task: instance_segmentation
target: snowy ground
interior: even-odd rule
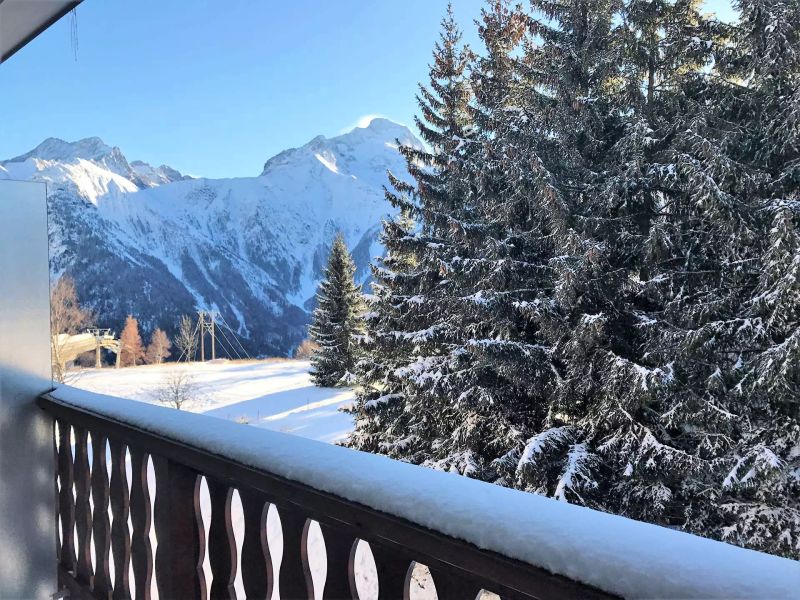
[[[263,361],[221,361],[180,364],[172,363],[123,368],[86,369],[70,372],[68,384],[91,391],[139,401],[155,402],[155,393],[176,370],[183,370],[188,373],[199,400],[186,407],[186,410],[266,428],[326,442],[336,442],[345,438],[353,426],[352,417],[339,409],[350,404],[355,397],[350,389],[320,388],[313,385],[308,374],[309,361],[272,359]]]

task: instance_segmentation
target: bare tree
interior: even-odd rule
[[[59,382],[64,382],[66,374],[66,357],[64,352],[67,336],[76,334],[90,325],[92,318],[91,312],[81,307],[78,299],[74,281],[69,276],[61,276],[53,287],[51,293],[51,356],[54,378]]]
[[[164,331],[156,327],[151,337],[151,342],[147,348],[145,357],[148,363],[153,364],[160,364],[171,355],[170,350],[172,345],[168,337]]]
[[[194,321],[189,315],[183,315],[180,319],[179,330],[174,342],[177,347],[181,352],[179,359],[183,358],[188,362],[193,360],[194,358],[198,342],[196,328]]]
[[[181,369],[169,372],[164,377],[161,383],[152,393],[153,398],[158,402],[180,410],[186,406],[197,402],[201,399],[199,389],[193,378],[186,370]]]
[[[319,345],[315,342],[309,338],[306,338],[296,349],[294,353],[294,358],[300,360],[309,360],[314,353],[318,351]]]

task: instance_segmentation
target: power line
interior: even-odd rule
[[[216,357],[216,343],[219,342],[221,348],[231,359],[235,355],[238,359],[251,358],[242,344],[237,335],[230,326],[224,316],[220,312],[209,310],[197,310],[198,319],[192,334],[195,340],[199,337],[199,348],[201,361],[205,362],[205,336],[207,332],[211,337],[211,353],[213,361]],[[184,348],[177,362],[186,357],[187,361],[194,361],[195,355],[189,356]],[[198,349],[196,343],[193,347],[194,355]],[[225,332],[225,328],[231,335],[230,339]],[[217,332],[221,333],[223,337],[217,337]],[[227,344],[223,344],[223,339]]]
[[[221,321],[221,325],[228,329],[232,335],[234,340],[236,341],[246,358],[250,358],[249,354],[243,346],[238,338],[237,334],[231,328],[224,316],[224,315],[220,314]]]
[[[223,333],[224,341],[221,337],[219,340],[221,346],[232,360],[235,357],[242,360],[241,356],[236,349],[221,329],[219,330]]]
[[[243,358],[236,349],[230,341],[225,333],[225,331],[223,328],[219,328],[219,332],[220,331],[230,347],[232,349],[239,359]]]

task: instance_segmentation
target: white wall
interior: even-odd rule
[[[54,509],[54,465],[51,421],[34,405],[35,396],[51,388],[49,333],[49,292],[46,190],[44,183],[0,181],[0,598],[47,598],[56,591],[56,559]]]

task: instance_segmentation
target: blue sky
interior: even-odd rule
[[[426,79],[428,62],[447,0],[137,0],[86,0],[77,10],[77,61],[72,49],[69,17],[63,19],[0,67],[0,160],[24,153],[49,136],[72,140],[96,135],[121,148],[129,160],[140,159],[157,165],[164,163],[194,175],[213,177],[257,176],[265,160],[284,148],[301,145],[318,134],[333,136],[375,113],[409,125],[414,121],[416,83]],[[472,23],[483,4],[481,0],[454,0],[456,16],[463,25],[467,42],[478,44]],[[729,0],[708,0],[706,6],[726,19],[732,16]]]

